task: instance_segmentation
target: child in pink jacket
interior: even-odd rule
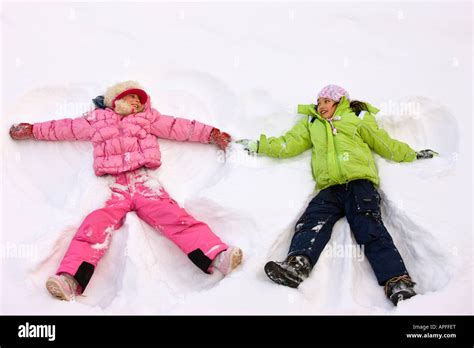
[[[56,120],[32,124],[22,123],[11,127],[10,134],[13,139],[30,139],[55,141],[72,140],[88,140],[92,142],[94,150],[94,168],[96,176],[111,175],[115,177],[115,183],[110,186],[112,195],[103,208],[94,211],[85,218],[74,237],[55,275],[50,277],[46,283],[47,290],[58,299],[69,301],[84,291],[91,278],[98,263],[108,248],[112,233],[123,225],[127,213],[133,211],[148,224],[162,233],[179,247],[198,268],[207,273],[212,273],[213,268],[226,275],[241,263],[242,251],[236,247],[229,246],[220,240],[205,223],[197,220],[190,215],[174,201],[156,179],[150,177],[148,171],[158,168],[161,164],[161,155],[157,138],[214,144],[224,151],[230,140],[230,135],[205,124],[195,121],[163,115],[151,107],[150,99],[146,92],[134,81],[126,81],[110,87],[103,98],[103,105],[80,118]]]

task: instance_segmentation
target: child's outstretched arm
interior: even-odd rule
[[[89,140],[91,137],[91,126],[89,120],[88,120],[92,115],[90,113],[85,116],[73,119],[69,118],[49,121],[31,124],[27,123],[23,123],[12,125],[10,129],[10,136],[16,140],[32,139],[39,140],[57,141],[72,140]]]
[[[411,162],[417,159],[426,158],[431,158],[438,153],[431,150],[424,150],[417,152],[411,148],[408,144],[391,138],[386,131],[378,127],[377,123],[373,114],[367,112],[359,126],[359,133],[363,139],[369,146],[373,150],[378,154],[384,158],[398,162]]]
[[[290,130],[280,137],[267,137],[263,133],[260,137],[259,141],[255,142],[244,140],[239,142],[244,145],[249,153],[257,152],[258,154],[262,154],[276,158],[287,158],[296,156],[311,148],[312,144],[308,127],[308,118],[304,117]]]
[[[155,119],[153,121],[151,125],[151,132],[158,137],[168,139],[180,141],[195,142],[217,145],[220,149],[225,150],[231,139],[230,135],[216,128],[194,120],[190,120],[182,118],[165,115],[160,114],[158,111],[154,110]]]

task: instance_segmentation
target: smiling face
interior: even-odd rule
[[[317,110],[319,114],[326,119],[330,119],[333,116],[338,104],[338,103],[328,98],[318,98]]]
[[[128,103],[131,107],[132,109],[132,113],[137,113],[143,111],[144,107],[141,102],[137,94],[129,94],[121,98],[121,99]]]

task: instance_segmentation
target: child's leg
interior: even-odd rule
[[[384,285],[386,281],[396,276],[400,276],[408,273],[401,257],[389,233],[382,222],[380,208],[380,197],[372,182],[365,180],[358,180],[350,183],[351,188],[347,198],[346,207],[346,215],[352,231],[358,244],[363,245],[365,254],[374,271],[380,285]]]
[[[311,270],[319,258],[322,251],[330,239],[333,227],[336,221],[344,215],[343,206],[343,201],[344,189],[342,185],[330,187],[321,191],[309,204],[307,208],[297,223],[295,229],[295,233],[292,240],[287,258],[283,262],[275,261],[271,261],[267,262],[264,268],[265,272],[270,279],[278,284],[296,288],[309,276]]]
[[[152,190],[148,187],[141,185],[137,185],[137,192],[134,196],[134,203],[137,215],[154,228],[160,231],[168,238],[176,244],[183,252],[187,254],[191,261],[204,272],[209,273],[209,267],[218,254],[228,248],[228,245],[222,242],[220,238],[213,233],[207,224],[197,220],[190,215],[173,200],[163,188],[156,188]]]
[[[130,199],[127,192],[118,192],[118,190],[114,190],[116,194],[108,200],[105,207],[94,211],[85,218],[72,240],[66,253],[56,273],[57,274],[66,273],[75,277],[83,292],[89,282],[96,266],[108,248],[112,232],[122,226],[127,212],[131,210],[131,206]]]
[[[298,221],[295,228],[295,233],[292,239],[288,255],[289,256],[305,255],[310,259],[311,267],[315,265],[324,248],[330,239],[334,224],[344,215],[344,207],[342,203],[343,185],[337,185],[323,190],[311,201],[303,214]]]

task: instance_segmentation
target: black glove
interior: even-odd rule
[[[428,149],[424,150],[423,150],[416,152],[417,159],[427,159],[432,158],[435,156],[439,155],[438,153],[432,150]]]

